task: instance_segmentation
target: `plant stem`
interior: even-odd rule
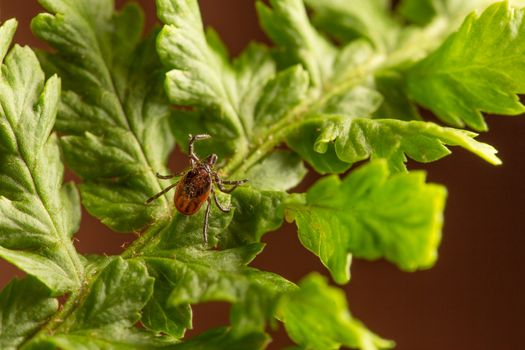
[[[129,259],[134,258],[142,254],[149,249],[149,247],[157,243],[160,237],[159,233],[165,229],[169,227],[169,224],[172,218],[166,218],[162,219],[155,223],[136,239],[132,243],[120,256],[124,259]]]

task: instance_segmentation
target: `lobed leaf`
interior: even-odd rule
[[[17,349],[26,339],[37,331],[58,309],[58,301],[50,296],[49,290],[41,283],[33,277],[28,277],[21,280],[14,279],[0,292],[0,348],[7,350],[12,350]]]
[[[235,146],[227,137],[235,141],[246,132],[237,112],[237,97],[235,73],[224,54],[224,47],[215,34],[210,39],[205,35],[197,2],[193,0],[158,0],[157,4],[159,17],[162,22],[166,23],[159,36],[157,49],[161,59],[169,70],[166,76],[165,87],[171,102],[178,105],[184,105],[201,106],[207,110],[214,111],[213,127],[220,130],[219,135],[213,135],[216,141],[220,135],[228,145]],[[264,79],[268,68],[263,68],[261,73]],[[274,69],[269,66],[269,72]]]
[[[267,344],[269,343],[269,339],[266,334],[256,332],[240,336],[235,334],[226,328],[216,328],[208,331],[185,342],[173,346],[172,349],[177,350],[246,350],[244,349],[256,350],[265,349]]]
[[[181,303],[174,305],[167,302],[173,290],[177,288],[185,288],[177,278],[172,278],[173,274],[170,268],[172,264],[176,264],[181,270],[187,265],[183,260],[179,261],[181,255],[186,256],[192,252],[197,256],[203,248],[203,238],[204,208],[196,214],[191,216],[177,214],[171,221],[164,225],[158,224],[149,229],[144,235],[154,237],[154,243],[142,252],[146,258],[149,274],[155,278],[154,293],[143,311],[143,323],[149,329],[157,333],[164,333],[179,338],[183,336],[186,329],[192,327],[192,315],[189,303]],[[208,243],[212,246],[217,244],[219,234],[225,231],[232,219],[234,213],[225,214],[212,204],[209,221]],[[229,198],[219,194],[219,199],[224,206],[229,205]]]
[[[31,48],[16,46],[8,52],[10,43],[16,29],[16,20],[9,20],[0,27],[0,55],[3,59],[0,81],[0,213],[0,257],[16,265],[23,270],[36,277],[50,288],[55,296],[79,287],[83,276],[83,265],[70,239],[79,227],[80,211],[78,194],[73,184],[62,185],[63,173],[63,166],[56,136],[50,133],[55,121],[60,93],[60,81],[55,75],[46,82],[37,59]]]
[[[159,17],[165,24],[159,37],[157,49],[163,62],[169,70],[165,84],[169,99],[173,104],[184,107],[175,113],[172,128],[182,147],[186,148],[185,134],[208,133],[214,137],[199,145],[198,152],[203,155],[213,152],[221,158],[232,157],[223,172],[244,175],[247,169],[242,169],[245,158],[251,154],[264,154],[257,149],[265,146],[266,142],[285,127],[296,109],[307,96],[309,76],[300,65],[293,65],[276,74],[275,64],[266,48],[260,45],[251,44],[237,59],[230,60],[227,51],[215,32],[209,30],[205,33],[196,0],[158,0]],[[282,175],[276,172],[275,177],[288,177],[286,171]],[[268,151],[264,155],[271,153],[274,147],[268,146]],[[276,137],[276,142],[283,138]]]
[[[302,1],[298,0],[272,1],[272,8],[258,4],[259,14],[264,29],[288,59],[288,64],[300,63],[308,70],[313,87],[308,94],[313,97],[303,103],[292,121],[292,125],[287,125],[287,131],[298,134],[297,129],[304,129],[304,123],[308,124],[310,119],[322,114],[339,114],[354,118],[369,118],[373,116],[393,117],[401,119],[418,119],[415,107],[409,104],[409,109],[397,105],[390,89],[385,89],[384,79],[375,81],[373,75],[380,70],[385,58],[378,50],[386,49],[386,41],[379,43],[386,32],[394,38],[396,30],[386,30],[390,23],[394,26],[394,21],[387,16],[385,1],[359,2],[345,2],[336,0],[323,2],[313,0],[307,2],[314,10],[314,21],[320,22],[322,29],[333,29],[332,34],[337,31],[342,37],[346,35],[346,41],[342,47],[336,48],[325,39],[311,25]],[[332,170],[339,173],[348,167],[343,164],[335,164]],[[375,21],[383,22],[385,33],[381,33],[374,25]],[[361,5],[373,8],[375,12],[360,11]],[[338,26],[348,26],[346,32],[340,28],[334,29]],[[330,20],[336,12],[339,17]],[[413,113],[404,115],[407,110]],[[374,40],[370,37],[377,34]]]
[[[394,20],[390,10],[391,5],[389,0],[356,0],[352,1],[336,0],[305,0],[305,4],[314,10],[313,19],[315,25],[336,38],[342,42],[348,42],[360,37],[365,38],[371,42],[375,47],[381,51],[385,51],[394,48],[401,28],[400,24]]]
[[[382,102],[378,109],[373,112],[374,118],[383,119],[396,119],[408,121],[419,120],[423,119],[420,115],[414,102],[409,97],[405,90],[405,78],[400,72],[394,71],[383,71],[375,75],[374,85],[378,92],[383,97]]]
[[[141,10],[135,5],[129,4],[117,13],[113,10],[113,0],[40,0],[41,4],[52,14],[42,13],[33,20],[32,28],[36,35],[56,49],[55,53],[41,53],[40,58],[47,71],[58,73],[63,78],[65,91],[62,98],[58,116],[57,128],[63,136],[61,140],[67,164],[85,181],[81,186],[83,202],[88,211],[114,230],[127,232],[139,230],[172,210],[171,199],[166,195],[146,206],[144,200],[161,191],[162,185],[155,176],[155,172],[166,173],[166,158],[173,147],[174,140],[168,126],[168,120],[171,112],[162,88],[163,73],[155,49],[155,33],[141,41],[144,20]]]
[[[309,21],[302,0],[290,0],[284,1],[270,0],[271,8],[260,1],[256,2],[261,25],[273,42],[280,46],[287,64],[301,63],[309,73],[312,86],[322,86],[326,84],[332,74],[332,67],[336,59],[337,52],[335,47],[331,44],[315,30]]]
[[[249,187],[240,187],[231,194],[233,209],[229,215],[222,212],[212,204],[209,222],[209,245],[213,246],[218,243],[224,251],[203,251],[203,238],[204,208],[192,217],[178,214],[163,228],[151,228],[159,232],[148,232],[144,235],[155,237],[150,245],[140,253],[144,255],[138,258],[147,264],[150,275],[155,278],[154,294],[143,311],[144,315],[142,321],[147,328],[157,333],[164,333],[176,337],[182,337],[186,328],[191,328],[191,311],[189,304],[199,303],[214,300],[224,300],[233,303],[232,320],[236,334],[246,334],[264,329],[265,321],[270,318],[278,295],[292,284],[277,276],[245,267],[262,248],[261,244],[249,244],[259,241],[262,234],[281,225],[284,217],[283,192],[258,191]],[[230,196],[218,193],[218,200],[225,206],[229,206]]]
[[[356,91],[364,96],[366,101],[372,101],[377,108],[381,98],[375,91],[368,89],[356,90],[355,87],[361,87],[372,71],[378,67],[382,60],[371,43],[364,40],[354,40],[339,48],[333,45],[314,28],[309,19],[304,5],[303,0],[270,1],[271,8],[259,1],[257,7],[261,24],[266,33],[278,47],[278,59],[285,66],[290,66],[298,63],[305,67],[310,77],[311,88],[308,94],[312,100],[309,104],[311,108],[309,112],[318,112],[324,109],[335,110],[339,113],[351,112],[357,110],[352,108],[353,103],[360,100],[355,98]],[[346,3],[330,0],[329,4],[315,1],[311,1],[312,6],[321,10],[333,6],[337,8],[354,7]],[[376,6],[378,2],[374,0],[372,7]],[[365,117],[369,115],[362,114],[358,117]],[[369,112],[367,107],[364,112]]]
[[[260,162],[251,167],[246,176],[251,186],[259,190],[268,191],[286,191],[298,185],[303,179],[307,172],[301,159],[297,154],[287,151],[276,151]],[[275,169],[280,169],[277,175]]]
[[[186,330],[192,328],[192,311],[189,304],[183,304],[175,306],[169,305],[167,301],[171,292],[176,286],[177,280],[173,280],[170,274],[165,275],[162,267],[158,268],[154,264],[149,264],[149,274],[155,279],[154,290],[153,294],[143,310],[143,316],[141,321],[146,328],[158,334],[165,334],[177,338],[183,337]]]
[[[441,127],[429,122],[413,121],[409,122],[391,119],[381,119],[349,118],[341,116],[331,115],[311,119],[289,134],[287,140],[288,145],[305,159],[320,173],[341,173],[350,168],[353,163],[370,158],[375,159],[380,158],[385,159],[391,171],[399,172],[406,171],[405,163],[408,157],[419,162],[433,162],[451,153],[446,146],[460,146],[468,150],[494,165],[502,164],[500,160],[496,155],[497,151],[490,145],[473,140],[477,134],[459,129]]]
[[[98,330],[87,333],[82,332],[71,334],[58,334],[53,336],[28,345],[23,349],[33,350],[50,349],[73,350],[97,350],[101,349],[122,350],[136,349],[140,350],[161,349],[170,349],[174,348],[172,343],[162,338],[153,336],[144,331],[109,327],[102,330]]]
[[[134,327],[140,316],[140,311],[151,296],[153,284],[153,279],[149,277],[145,265],[135,261],[125,261],[120,258],[116,258],[106,266],[93,282],[86,296],[74,310],[52,334],[39,336],[30,342],[28,349],[38,349],[45,346],[59,347],[63,349],[98,349],[102,348],[113,349],[127,349],[131,348],[146,349],[166,346],[170,343],[170,339],[160,339]]]
[[[328,267],[335,281],[339,283],[347,283],[350,277],[349,268],[352,255],[369,259],[385,258],[404,270],[411,271],[432,266],[437,258],[437,249],[440,241],[442,220],[446,194],[445,188],[434,184],[426,184],[424,173],[418,172],[389,175],[388,166],[385,161],[377,161],[358,169],[342,180],[335,176],[329,176],[321,179],[303,196],[290,199],[287,206],[287,218],[296,222],[301,242],[304,246],[320,258],[324,265]]]
[[[324,278],[316,274],[311,274],[300,282],[298,289],[285,295],[279,304],[279,314],[291,339],[303,348],[321,350],[338,349],[342,346],[367,350],[387,349],[394,347],[394,342],[383,339],[371,332],[359,321],[349,313],[344,293],[336,288],[329,287]]]
[[[232,204],[235,209],[234,215],[231,222],[221,235],[220,240],[221,247],[226,248],[231,248],[253,243],[260,242],[263,235],[268,232],[278,229],[282,225],[284,218],[284,201],[287,196],[286,193],[277,191],[260,191],[250,187],[248,188],[240,188],[234,191],[232,195]]]
[[[338,284],[348,282],[351,254],[369,259],[386,258],[404,270],[427,268],[436,261],[446,189],[426,182],[423,173],[405,173],[406,157],[422,162],[435,161],[450,153],[446,146],[460,145],[495,165],[501,163],[492,147],[474,140],[476,134],[422,122],[412,101],[406,95],[405,87],[417,102],[435,111],[445,122],[482,129],[485,125],[480,111],[515,113],[524,111],[515,94],[522,92],[519,56],[522,10],[513,10],[505,3],[492,6],[477,19],[474,15],[438,50],[412,67],[412,60],[434,44],[403,54],[398,53],[438,27],[441,18],[450,28],[437,30],[436,39],[452,28],[457,16],[448,13],[480,5],[485,0],[469,0],[460,5],[447,0],[403,1],[399,10],[409,19],[417,13],[424,28],[403,30],[388,12],[389,1],[304,0],[313,10],[313,23],[345,45],[337,48],[310,24],[303,0],[270,0],[271,7],[256,3],[263,27],[278,46],[276,57],[284,70],[277,72],[272,56],[264,46],[252,45],[233,61],[216,33],[203,28],[197,0],[157,0],[160,18],[165,24],[160,34],[141,40],[144,16],[134,4],[115,14],[113,0],[40,0],[50,14],[38,15],[32,29],[58,51],[40,56],[47,71],[63,75],[65,88],[57,124],[66,161],[83,178],[82,199],[88,210],[116,231],[135,231],[157,221],[122,258],[89,258],[84,268],[70,241],[80,222],[78,195],[73,185],[63,185],[57,137],[51,134],[59,99],[59,81],[53,76],[44,87],[44,77],[31,50],[16,47],[7,55],[14,28],[14,21],[0,27],[0,59],[6,57],[0,81],[0,156],[5,166],[0,166],[0,255],[43,280],[55,294],[76,290],[65,318],[37,336],[25,348],[100,349],[158,348],[219,349],[263,348],[268,340],[263,329],[275,316],[283,321],[289,336],[303,348],[334,349],[345,346],[370,350],[393,347],[393,343],[377,337],[349,314],[343,294],[315,275],[304,280],[299,287],[279,276],[247,266],[264,247],[260,242],[262,235],[281,226],[284,215],[296,222],[302,244],[321,258]],[[226,215],[213,206],[209,223],[210,244],[223,250],[206,250],[202,236],[204,209],[195,215],[163,218],[173,207],[167,195],[146,207],[143,202],[163,187],[154,173],[165,171],[166,158],[174,142],[168,123],[183,148],[189,133],[209,133],[213,138],[199,144],[197,152],[232,156],[224,173],[247,175],[251,183],[227,196],[220,193],[218,201],[235,209]],[[37,330],[56,309],[58,303],[32,278],[10,284],[0,295],[0,346],[16,347]],[[216,329],[181,344],[177,341],[191,325],[191,304],[217,300],[231,302],[231,329]],[[381,158],[341,179],[335,176],[320,179],[306,194],[288,195],[284,192],[296,186],[307,172],[298,154],[274,149],[286,138],[288,145],[319,172],[341,173],[361,160]],[[30,292],[39,300],[33,307],[13,295],[20,290],[22,296]],[[165,97],[160,84],[164,77],[159,61],[166,65]],[[14,329],[14,316],[22,318],[21,327]],[[180,106],[172,113],[167,102]],[[139,319],[147,330],[136,328]],[[499,30],[489,33],[485,26]]]
[[[169,308],[184,308],[188,305],[210,301],[227,301],[234,304],[232,311],[232,320],[234,329],[237,334],[248,334],[252,332],[263,330],[266,320],[272,317],[277,298],[283,293],[293,288],[293,284],[278,276],[267,272],[263,272],[246,266],[262,249],[262,244],[251,244],[236,248],[227,249],[220,251],[205,251],[195,247],[185,247],[159,252],[154,256],[148,256],[144,258],[153,276],[162,276],[163,281],[162,290],[156,302]],[[166,294],[168,286],[170,289],[169,295]],[[184,322],[190,321],[186,318]]]
[[[466,125],[477,130],[486,130],[487,126],[483,118],[482,112],[506,115],[516,115],[524,112],[525,108],[520,102],[517,94],[525,93],[525,67],[521,58],[525,51],[525,25],[523,19],[523,9],[512,8],[506,1],[490,6],[479,16],[474,13],[468,16],[458,31],[450,36],[436,51],[409,69],[407,77],[407,88],[414,101],[431,110],[443,121],[454,126]]]
[[[185,120],[176,125],[186,133],[194,133],[204,130],[214,137],[208,143],[215,153],[222,157],[232,154],[235,150],[245,148],[248,144],[248,139],[252,137],[255,118],[268,118],[268,114],[261,105],[256,113],[256,107],[266,84],[275,74],[274,64],[265,48],[259,45],[251,45],[241,56],[231,63],[225,48],[216,34],[212,31],[204,32],[197,1],[193,0],[157,0],[159,17],[165,24],[160,34],[157,49],[163,62],[168,68],[165,85],[168,96],[173,104],[196,108],[204,112],[197,117],[186,114],[186,117],[199,120],[188,120],[189,126],[185,127]]]
[[[300,65],[296,65],[280,72],[266,84],[262,92],[261,97],[257,102],[254,113],[254,128],[259,129],[267,128],[282,119],[291,108],[299,104],[306,95],[307,88],[309,82],[307,74]]]
[[[499,1],[497,0],[465,0],[461,1],[449,0],[402,0],[398,6],[398,12],[405,18],[418,25],[424,25],[438,18],[443,18],[453,22],[461,21],[467,14],[475,10],[483,10],[484,8],[492,3]]]

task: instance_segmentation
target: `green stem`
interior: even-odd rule
[[[148,251],[151,247],[156,245],[160,239],[160,232],[169,227],[169,222],[170,224],[172,218],[168,218],[157,222],[136,239],[132,243],[120,256],[124,259],[131,259],[143,254],[144,252]]]

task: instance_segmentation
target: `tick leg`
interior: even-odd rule
[[[189,138],[190,138],[188,146],[191,165],[194,166],[195,162],[199,162],[200,160],[199,159],[194,152],[194,142],[198,140],[201,140],[210,138],[212,136],[205,134],[201,134],[193,136],[190,133]]]
[[[203,237],[205,245],[207,245],[208,241],[208,226],[210,210],[211,206],[211,201],[209,197],[207,200],[207,206],[205,214],[203,232]]]
[[[214,180],[221,192],[226,193],[230,193],[234,190],[240,185],[244,184],[248,181],[247,179],[241,180],[221,180],[217,174],[214,174]],[[224,184],[233,185],[231,188],[228,188],[224,187]]]
[[[222,180],[220,181],[224,184],[231,185],[241,185],[249,181],[247,180],[249,179],[244,179],[242,180]]]
[[[218,200],[218,199],[214,190],[212,186],[211,192],[212,191],[213,198],[216,205],[222,212],[226,213],[230,212],[231,208],[232,207],[226,207],[228,208],[223,207]]]
[[[175,177],[179,177],[185,174],[186,171],[182,171],[182,172],[176,174],[172,174],[162,175],[157,172],[156,175],[157,178],[162,179],[170,179]]]
[[[177,183],[175,183],[171,185],[164,189],[160,192],[155,195],[147,200],[146,200],[145,204],[149,204],[150,203],[156,199],[160,197],[177,185]]]
[[[177,175],[172,174],[164,175],[162,175],[157,172],[156,175],[157,178],[162,179],[170,179],[176,176]]]

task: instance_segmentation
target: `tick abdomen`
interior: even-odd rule
[[[204,217],[203,236],[206,245],[208,241],[208,226],[211,204],[209,196],[211,192],[219,210],[225,213],[230,212],[231,207],[223,207],[219,202],[213,189],[213,184],[216,183],[220,190],[225,193],[230,193],[238,186],[249,180],[231,181],[233,180],[222,181],[212,167],[217,163],[217,154],[211,154],[203,160],[200,160],[193,150],[193,145],[196,140],[202,140],[210,138],[206,133],[193,136],[191,134],[188,146],[190,162],[192,167],[182,178],[178,183],[174,183],[164,189],[146,201],[146,205],[163,195],[176,186],[176,191],[174,199],[175,207],[181,214],[188,215],[192,215],[196,213],[205,202],[207,202],[207,206]],[[161,175],[157,173],[158,179],[170,179],[176,177],[172,175]],[[233,187],[225,188],[224,183]]]
[[[198,211],[201,206],[207,199],[211,190],[212,180],[210,173],[205,167],[205,165],[200,165],[189,171],[184,176],[177,185],[175,196],[175,205],[177,210],[183,214],[187,215],[191,215]]]

